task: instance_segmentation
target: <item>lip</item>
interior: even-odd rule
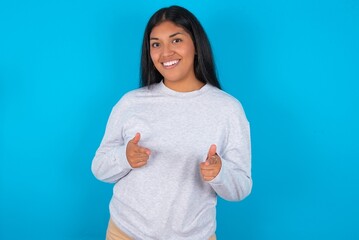
[[[170,69],[176,67],[180,61],[180,59],[176,59],[168,61],[164,62],[161,62],[162,66],[166,69]]]

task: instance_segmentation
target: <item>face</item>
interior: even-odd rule
[[[150,56],[156,68],[164,78],[165,85],[174,89],[197,84],[199,81],[195,78],[194,67],[195,48],[191,36],[181,27],[174,24],[174,22],[166,21],[153,28],[150,37]]]

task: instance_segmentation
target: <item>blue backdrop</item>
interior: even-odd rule
[[[195,13],[206,29],[213,47],[220,79],[225,90],[241,100],[251,124],[253,151],[253,173],[254,187],[251,195],[241,203],[220,200],[218,206],[218,239],[359,239],[359,194],[357,186],[359,182],[358,100],[359,80],[359,2],[355,0],[312,0],[290,1],[271,0],[239,1],[185,1],[135,0],[126,2],[111,0],[57,0],[49,1],[1,0],[0,5],[0,81],[0,239],[103,239],[108,219],[108,203],[111,197],[112,185],[99,182],[92,175],[90,168],[92,159],[103,135],[107,119],[112,107],[124,92],[138,87],[140,50],[142,35],[147,20],[158,8],[178,3]]]

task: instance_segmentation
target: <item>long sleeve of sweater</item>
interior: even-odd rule
[[[222,167],[220,173],[213,180],[209,182],[212,187],[219,196],[228,201],[238,201],[243,199],[250,194],[252,188],[251,167],[251,151],[250,128],[241,105],[239,105],[234,113],[234,117],[228,119],[227,130],[226,144],[221,153],[219,153],[222,160]]]
[[[125,113],[126,109],[126,104],[124,100],[122,100],[113,108],[108,121],[103,139],[98,149],[92,162],[92,171],[95,177],[100,180],[105,182],[112,183],[116,182],[128,174],[132,169],[127,160],[126,155],[126,147],[127,143],[123,138],[122,134],[123,130],[123,117]]]

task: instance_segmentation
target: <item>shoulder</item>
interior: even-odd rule
[[[158,84],[152,84],[152,85],[131,90],[121,96],[121,97],[115,105],[114,104],[113,110],[117,111],[120,110],[127,110],[131,108],[136,106],[137,107],[145,104],[152,101],[150,101],[151,98],[155,96],[158,91]]]
[[[211,88],[210,92],[208,96],[210,101],[222,109],[233,111],[243,111],[243,107],[241,103],[237,98],[221,89],[211,86]]]
[[[142,97],[148,95],[150,93],[150,89],[147,87],[140,87],[142,88],[135,89],[130,91],[126,93],[121,97],[120,101],[132,101],[140,97]]]
[[[237,98],[223,90],[213,87],[209,96],[211,104],[214,108],[218,117],[224,122],[228,123],[228,128],[238,129],[238,126],[242,126],[247,128],[250,125],[243,107],[241,103]]]
[[[142,88],[135,89],[128,92],[121,96],[117,103],[115,104],[114,108],[120,108],[126,106],[128,106],[134,104],[144,97],[149,95],[150,93],[150,91],[148,87],[140,87]]]

